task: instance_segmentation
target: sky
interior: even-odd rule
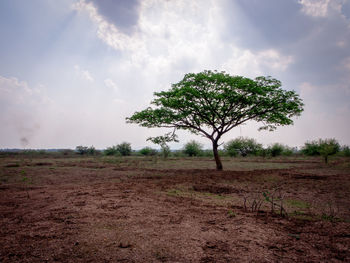
[[[281,127],[273,132],[257,130],[260,124],[252,122],[237,127],[223,137],[222,143],[240,136],[250,137],[265,145],[277,142],[292,146],[301,146],[307,141],[323,138],[335,138],[342,144],[350,145],[350,0],[133,0],[0,0],[0,148],[74,148],[78,145],[91,146],[101,149],[127,141],[135,150],[147,146],[156,147],[146,140],[149,136],[157,136],[166,133],[167,129],[150,129],[126,123],[125,118],[149,106],[155,92],[169,89],[173,83],[180,81],[186,73],[196,73],[206,70],[224,71],[229,74],[254,78],[258,76],[271,76],[282,81],[282,89],[296,91],[304,101],[305,109],[301,116],[294,119],[294,125]],[[210,149],[210,141],[186,131],[179,131],[180,142],[169,144],[174,149],[179,149],[192,138]]]

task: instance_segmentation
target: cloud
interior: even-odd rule
[[[88,0],[87,3],[91,2],[97,9],[99,14],[105,18],[109,23],[113,24],[120,30],[125,33],[129,34],[133,33],[138,22],[138,14],[140,2],[139,0],[117,0],[119,1],[111,0]]]
[[[114,89],[112,90],[118,91],[118,88],[114,81],[109,78],[108,78],[104,80],[104,83],[107,88]]]
[[[80,77],[85,80],[89,82],[94,82],[94,78],[93,78],[88,70],[84,70],[79,67],[81,66],[76,65],[74,66],[75,70]]]
[[[330,1],[331,0],[300,0],[299,2],[302,6],[302,7],[301,11],[308,15],[315,17],[326,17],[328,12]]]
[[[240,73],[261,72],[264,67],[270,70],[285,71],[293,61],[292,56],[281,54],[281,52],[271,48],[257,52],[252,52],[247,49],[241,49],[230,43],[223,43],[220,31],[223,26],[224,20],[220,19],[222,10],[215,2],[206,1],[201,4],[194,2],[190,4],[186,1],[143,1],[139,8],[139,16],[137,28],[137,32],[131,36],[123,33],[116,26],[105,19],[98,11],[93,3],[82,0],[75,5],[75,9],[87,13],[97,27],[97,36],[106,44],[118,51],[124,51],[123,56],[126,60],[123,68],[138,67],[145,71],[157,71],[164,74],[180,68],[182,72],[191,71],[199,71],[210,67],[229,71],[234,74]],[[228,67],[223,69],[223,65]]]

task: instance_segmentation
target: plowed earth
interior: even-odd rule
[[[350,170],[349,159],[343,159],[326,166],[317,160],[298,160],[294,159],[272,160],[226,159],[223,164],[228,170],[218,172],[206,166],[215,164],[209,159],[172,159],[167,161],[142,158],[120,158],[116,161],[112,158],[67,158],[37,157],[31,158],[15,156],[0,158],[0,262],[240,262],[350,262]],[[277,201],[273,212],[269,201],[274,196]],[[262,203],[256,210],[254,203]],[[282,215],[278,203],[283,205]]]

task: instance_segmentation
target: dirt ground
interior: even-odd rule
[[[0,262],[301,262],[350,262],[350,160],[343,158],[334,159],[327,166],[318,159],[286,158],[278,159],[228,158],[223,161],[225,171],[219,172],[214,170],[214,161],[209,158],[172,158],[164,160],[147,157],[93,157],[33,156],[0,156]]]

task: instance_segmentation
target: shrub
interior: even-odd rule
[[[319,148],[319,142],[317,141],[313,141],[309,142],[306,142],[304,145],[304,146],[301,151],[304,154],[308,156],[315,156],[320,155]]]
[[[346,145],[344,145],[343,147],[342,145],[341,152],[344,157],[345,156],[350,157],[350,147]]]
[[[99,152],[94,148],[96,147],[92,146],[87,149],[87,154],[90,155],[95,155]]]
[[[117,145],[116,148],[119,153],[123,156],[127,156],[131,155],[132,150],[131,148],[131,144],[126,142],[124,142],[122,143]]]
[[[76,148],[76,152],[79,154],[83,155],[88,153],[88,147],[86,146],[77,146]]]
[[[274,143],[266,149],[266,153],[264,153],[273,157],[276,157],[282,155],[289,156],[293,154],[295,150],[292,149],[294,148],[289,147],[289,146],[278,143]]]
[[[303,153],[307,155],[320,155],[324,157],[325,163],[329,162],[328,161],[328,156],[333,155],[340,151],[340,145],[336,139],[332,138],[330,139],[320,139],[317,141],[306,142],[302,150]]]
[[[249,154],[256,155],[262,149],[262,145],[256,142],[256,140],[251,138],[249,138],[239,137],[235,139],[230,141],[224,145],[224,149],[231,157],[239,155],[244,156],[251,155]]]
[[[169,146],[165,144],[161,146],[161,153],[163,157],[164,158],[168,158],[169,154],[170,156],[171,151]]]
[[[202,149],[202,145],[199,143],[193,140],[185,144],[184,149],[184,153],[191,157],[193,156],[197,156],[201,154]]]
[[[278,143],[275,143],[269,147],[268,150],[269,154],[273,157],[279,156],[282,155],[282,154],[284,150],[284,146],[282,144]]]
[[[141,155],[148,156],[153,156],[157,154],[157,151],[156,150],[151,148],[152,147],[146,147],[142,148],[139,152]]]
[[[120,155],[119,151],[118,151],[116,146],[110,146],[112,147],[108,147],[104,150],[104,154],[108,156],[119,155]]]

